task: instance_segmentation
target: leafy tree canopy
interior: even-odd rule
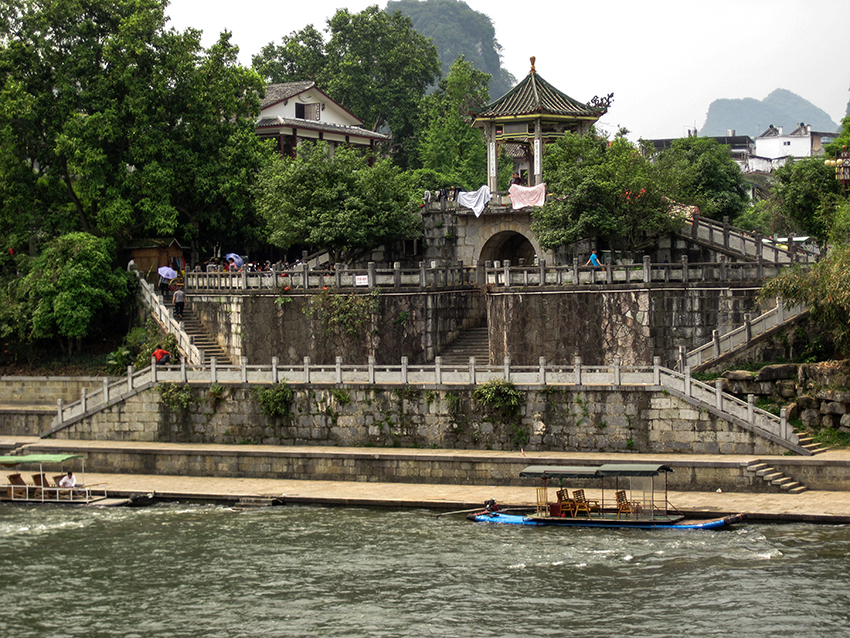
[[[280,47],[270,44],[252,59],[253,66],[270,83],[314,79],[325,92],[364,121],[371,130],[389,128],[393,135],[392,150],[399,164],[405,168],[415,163],[415,134],[419,126],[420,102],[427,89],[439,77],[440,65],[436,50],[429,40],[414,30],[410,19],[397,12],[388,15],[375,5],[354,14],[343,8],[327,21],[328,40],[321,46],[317,30],[309,26],[284,38]]]
[[[8,244],[20,249],[27,240],[35,253],[35,238],[48,238],[76,230],[111,236],[121,241],[150,234],[165,235],[182,231],[194,242],[218,232],[250,226],[249,176],[261,163],[262,145],[252,132],[263,84],[260,76],[236,64],[237,47],[232,46],[226,33],[207,51],[200,46],[200,33],[192,28],[183,33],[165,29],[165,0],[11,0],[0,24],[0,150],[0,227]]]
[[[702,216],[720,220],[727,215],[731,221],[745,210],[749,201],[747,185],[739,168],[732,158],[728,147],[708,138],[690,137],[672,141],[672,147],[661,152],[658,157],[657,164],[665,179],[668,196],[680,203],[698,206]]]
[[[471,127],[468,112],[489,102],[487,84],[489,76],[475,68],[461,56],[452,66],[448,75],[440,81],[438,89],[425,100],[426,123],[420,145],[420,157],[424,168],[437,171],[448,177],[449,184],[459,185],[466,189],[476,189],[486,182],[486,148],[480,131]]]
[[[778,296],[790,305],[803,304],[810,306],[812,319],[818,322],[830,336],[837,349],[846,357],[850,357],[850,322],[846,321],[850,313],[850,245],[845,243],[829,252],[826,258],[805,270],[798,268],[788,271],[766,283],[760,292],[761,297],[769,299]]]
[[[773,184],[770,201],[777,213],[791,222],[789,225],[794,232],[814,236],[824,242],[828,237],[829,229],[832,224],[840,195],[840,188],[834,174],[834,169],[825,166],[823,157],[793,159],[775,171],[773,175]]]
[[[29,332],[26,337],[33,339],[56,338],[62,341],[70,355],[74,342],[79,346],[80,340],[90,335],[94,327],[101,324],[117,311],[130,292],[128,272],[118,269],[113,270],[116,248],[113,240],[79,232],[61,236],[48,243],[40,255],[34,259],[27,275],[21,281],[17,296],[24,302]]]
[[[351,148],[337,147],[332,154],[325,142],[299,144],[297,158],[272,161],[261,171],[256,192],[259,212],[268,225],[268,241],[285,249],[295,245],[306,245],[330,250],[333,263],[350,263],[359,259],[378,246],[421,235],[421,218],[412,212],[415,199],[409,176],[402,172],[388,159],[379,159],[371,166]]]
[[[595,131],[583,137],[573,134],[566,135],[554,145],[549,145],[543,159],[544,177],[552,200],[533,215],[533,228],[544,248],[556,249],[583,240],[599,240],[633,257],[637,251],[653,244],[660,235],[671,231],[681,225],[682,220],[671,214],[669,200],[664,198],[662,182],[655,167],[623,136],[618,136],[612,141],[597,137]]]

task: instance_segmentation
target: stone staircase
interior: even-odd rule
[[[233,365],[232,361],[226,352],[217,342],[213,336],[208,333],[187,303],[183,316],[184,329],[186,333],[192,339],[192,343],[204,352],[204,365],[209,365],[211,357],[216,357],[217,364],[228,365]]]
[[[476,363],[485,365],[489,363],[489,329],[485,326],[462,331],[454,341],[444,348],[440,354],[443,365],[457,366],[468,365],[470,357],[475,357]]]
[[[770,466],[766,463],[757,460],[749,463],[746,468],[748,472],[753,472],[757,476],[761,477],[766,483],[777,487],[781,490],[793,494],[798,494],[807,491],[807,487],[786,476],[780,471]]]
[[[812,455],[816,455],[827,451],[830,447],[825,447],[820,444],[815,442],[811,436],[803,435],[798,437],[800,446],[810,451]]]

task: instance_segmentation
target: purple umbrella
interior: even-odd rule
[[[242,257],[235,253],[229,253],[225,255],[226,260],[233,260],[237,267],[240,267],[244,265],[244,261]]]
[[[170,280],[174,279],[179,275],[176,271],[169,267],[163,266],[158,269],[158,274],[165,279]]]

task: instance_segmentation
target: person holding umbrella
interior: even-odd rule
[[[177,272],[168,266],[163,266],[158,269],[160,290],[164,301],[167,299],[167,295],[169,290],[170,282],[177,277]]]

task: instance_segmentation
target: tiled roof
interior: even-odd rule
[[[316,86],[315,82],[311,81],[302,81],[298,82],[283,83],[267,85],[265,97],[261,101],[261,110],[267,107],[294,96]]]
[[[500,98],[476,111],[470,111],[476,119],[506,116],[514,116],[542,114],[582,117],[601,117],[608,109],[603,105],[593,106],[579,102],[558,90],[532,70],[525,78],[507,93]]]
[[[294,118],[271,117],[260,119],[256,125],[257,129],[272,128],[284,126],[293,128],[327,132],[344,135],[364,137],[369,139],[380,140],[390,139],[388,135],[362,128],[353,126],[344,126],[310,120]]]

